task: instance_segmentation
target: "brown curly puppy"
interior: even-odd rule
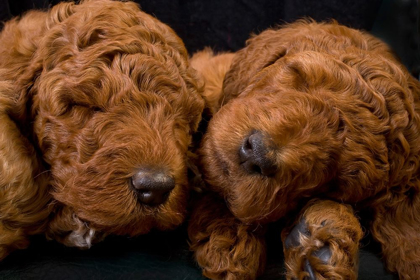
[[[419,279],[420,268],[420,85],[394,57],[386,45],[368,34],[333,23],[317,23],[309,21],[299,21],[279,29],[268,30],[249,40],[246,47],[235,54],[224,54],[229,59],[219,59],[208,51],[196,55],[191,63],[213,84],[204,96],[211,96],[210,111],[217,112],[210,121],[200,151],[203,174],[209,188],[222,198],[209,195],[194,209],[189,226],[189,234],[195,255],[206,276],[217,279],[254,279],[262,270],[265,258],[264,225],[282,218],[289,218],[293,224],[282,232],[288,279],[353,279],[357,277],[357,252],[362,233],[360,221],[365,222],[374,238],[382,245],[382,252],[389,270],[398,273],[401,279]]]
[[[108,234],[116,234],[133,236],[146,233],[152,228],[171,229],[182,222],[186,213],[188,150],[193,132],[197,129],[204,105],[193,69],[189,67],[187,53],[182,41],[169,27],[141,11],[135,3],[104,0],[84,1],[79,5],[72,3],[61,3],[47,12],[33,11],[6,24],[0,38],[0,260],[14,249],[27,247],[29,235],[43,233],[70,246],[88,247]]]

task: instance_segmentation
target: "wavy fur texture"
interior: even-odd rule
[[[110,233],[133,236],[149,232],[151,228],[172,229],[184,220],[189,189],[187,178],[188,155],[192,137],[198,126],[204,105],[195,71],[189,67],[187,52],[182,41],[169,27],[143,12],[134,3],[104,0],[86,0],[79,4],[62,3],[45,12],[33,11],[7,22],[0,36],[0,196],[0,259],[5,257],[10,251],[27,246],[29,235],[44,234],[69,246],[88,247]],[[165,203],[158,206],[151,206],[140,203],[129,182],[136,170],[143,167],[156,167],[164,170],[174,178],[175,186]]]
[[[287,277],[301,279],[310,275],[303,268],[304,258],[311,259],[313,255],[304,253],[328,245],[333,253],[329,265],[312,263],[317,279],[353,279],[357,277],[357,250],[362,233],[360,222],[368,225],[367,231],[381,244],[383,256],[389,270],[397,273],[401,279],[418,279],[420,272],[420,84],[395,57],[386,44],[366,33],[343,26],[336,23],[317,23],[307,19],[278,28],[267,30],[249,40],[245,48],[235,53],[233,59],[222,62],[230,66],[225,73],[206,71],[200,69],[217,69],[214,63],[218,56],[207,50],[208,61],[202,61],[198,69],[206,80],[217,78],[219,91],[207,92],[205,96],[212,95],[210,105],[215,113],[209,124],[200,149],[201,166],[207,187],[225,200],[230,212],[226,219],[236,219],[246,225],[262,225],[287,217],[294,226],[304,217],[308,225],[309,235],[318,240],[311,241],[305,236],[301,237],[299,256],[285,249]],[[210,239],[197,245],[195,236],[208,232],[207,228],[201,227],[192,221],[189,231],[192,245],[205,274],[217,279],[236,270],[233,266],[217,271],[220,249]],[[260,131],[267,151],[264,157],[276,167],[275,172],[269,176],[245,169],[238,151],[252,131]],[[206,202],[208,207],[200,207],[200,214],[193,213],[193,218],[218,220],[210,202]],[[240,276],[235,279],[253,279],[261,269],[257,264],[261,256],[247,259],[254,274]],[[240,255],[239,249],[232,247],[236,255]],[[204,246],[213,250],[202,253]],[[232,227],[227,225],[225,231],[232,231]],[[325,228],[325,220],[332,222]],[[309,202],[315,198],[314,206]]]

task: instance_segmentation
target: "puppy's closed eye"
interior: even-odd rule
[[[274,64],[280,59],[286,55],[286,49],[284,48],[277,52],[273,53],[273,54],[264,65],[262,68],[263,69],[268,67]]]
[[[102,106],[90,104],[78,103],[70,103],[68,107],[70,110],[75,109],[79,109],[84,108],[82,109],[87,109],[94,112],[105,112],[105,108],[102,107]]]

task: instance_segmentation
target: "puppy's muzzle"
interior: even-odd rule
[[[271,176],[277,171],[277,167],[274,161],[270,159],[267,155],[269,153],[270,149],[265,137],[261,131],[253,131],[249,136],[245,138],[241,145],[239,149],[239,156],[240,162],[244,169],[250,174],[254,173],[258,173],[265,176]]]
[[[167,199],[170,193],[175,187],[175,182],[174,178],[165,172],[161,170],[147,169],[139,169],[137,173],[132,176],[131,181],[132,188],[134,189],[137,194],[139,202],[144,204],[151,205],[158,205],[164,203]]]

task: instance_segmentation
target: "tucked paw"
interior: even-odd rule
[[[362,236],[360,225],[351,208],[345,205],[331,201],[315,200],[307,205],[299,219],[297,224],[289,231],[285,229],[282,234],[284,245],[285,262],[286,266],[288,279],[356,279],[357,275],[357,269],[358,249],[359,241]]]
[[[310,253],[311,258],[304,258],[303,263],[303,271],[308,273],[309,275],[304,278],[306,280],[316,280],[316,269],[311,263],[310,259],[312,260],[316,259],[316,262],[325,265],[329,264],[332,254],[331,250],[328,244]],[[301,239],[308,239],[311,235],[309,230],[305,219],[303,217],[298,224],[294,227],[286,238],[284,243],[286,250],[302,246]]]
[[[332,254],[331,250],[328,245],[317,250],[312,253],[312,256],[317,258],[321,263],[325,265],[329,263],[331,258]],[[308,272],[309,276],[304,279],[312,280],[316,280],[317,279],[315,275],[316,275],[312,264],[310,263],[309,259],[306,259],[304,263],[304,271]]]
[[[288,236],[286,238],[284,243],[286,248],[287,249],[291,249],[289,248],[301,246],[301,241],[299,240],[303,237],[309,237],[310,233],[305,220],[304,218],[300,220],[300,221],[290,232]]]

